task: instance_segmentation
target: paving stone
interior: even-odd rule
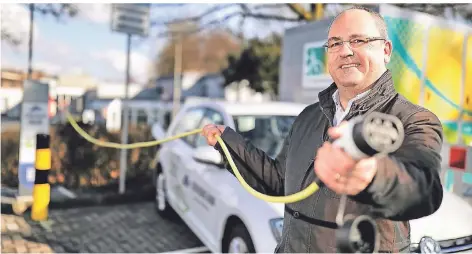
[[[101,253],[149,253],[164,252],[204,246],[182,221],[172,222],[164,220],[157,214],[153,203],[147,203],[137,203],[122,205],[49,210],[49,218],[52,222],[51,233],[30,219],[29,215],[21,216],[2,214],[2,236],[1,253],[10,253],[26,252],[31,253],[68,253],[72,252]],[[7,226],[7,222],[12,225]]]

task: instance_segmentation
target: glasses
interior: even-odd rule
[[[325,46],[325,50],[329,53],[333,53],[339,51],[346,41],[351,49],[361,47],[373,41],[384,40],[384,41],[387,39],[380,37],[370,37],[368,38],[355,38],[350,40],[344,41],[340,40],[336,40],[329,42],[325,43],[324,48]]]

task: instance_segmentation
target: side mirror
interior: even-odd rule
[[[194,152],[193,154],[193,158],[198,162],[207,164],[211,164],[220,167],[224,166],[223,165],[223,159],[220,153],[212,147],[210,146],[203,146],[201,147],[197,147]]]
[[[151,132],[153,137],[157,140],[159,140],[165,138],[165,132],[163,127],[158,123],[154,123],[152,126]]]

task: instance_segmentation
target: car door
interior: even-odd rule
[[[186,164],[189,177],[186,190],[189,197],[193,197],[189,201],[191,208],[191,215],[200,230],[202,235],[212,244],[219,244],[219,239],[217,236],[217,226],[223,214],[220,206],[222,203],[217,201],[220,197],[217,186],[222,182],[218,180],[221,177],[228,177],[226,170],[216,165],[200,162],[192,158],[191,162]],[[203,119],[200,123],[199,129],[208,124],[228,125],[224,120],[222,113],[214,109],[207,108]],[[194,137],[193,145],[195,149],[199,147],[209,147],[204,137],[200,135]]]
[[[167,154],[169,163],[166,174],[166,181],[169,201],[172,205],[182,217],[185,217],[190,208],[189,202],[189,198],[184,190],[186,178],[188,175],[186,164],[192,161],[193,146],[191,144],[195,135],[191,135],[172,141],[172,143]],[[199,127],[199,125],[204,115],[204,108],[190,108],[176,121],[178,121],[175,126],[170,132],[170,136],[193,130]]]

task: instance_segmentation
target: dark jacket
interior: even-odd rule
[[[375,111],[391,114],[399,118],[404,125],[405,137],[403,144],[397,151],[388,156],[378,157],[378,171],[370,185],[362,192],[355,196],[349,196],[345,214],[359,215],[368,213],[375,216],[380,233],[380,252],[395,252],[406,251],[410,243],[410,227],[408,221],[432,214],[438,209],[442,201],[442,187],[439,176],[441,161],[440,151],[442,144],[442,126],[437,117],[425,108],[413,104],[395,91],[391,71],[386,71],[373,85],[371,91],[365,96],[353,103],[350,111],[344,120],[348,120],[353,117]],[[266,194],[279,196],[293,194],[307,187],[315,178],[313,164],[317,151],[328,138],[327,129],[332,125],[335,109],[332,95],[337,88],[333,84],[319,94],[319,101],[305,108],[296,119],[279,155],[274,160],[245,140],[232,129],[228,128],[221,135],[243,177],[255,189]],[[340,196],[325,186],[313,195],[296,203],[286,204],[282,239],[275,252],[336,252],[335,231],[333,227],[339,203]],[[320,223],[309,223],[302,219],[303,215]],[[222,152],[218,144],[215,148]],[[232,171],[228,165],[227,170]]]

